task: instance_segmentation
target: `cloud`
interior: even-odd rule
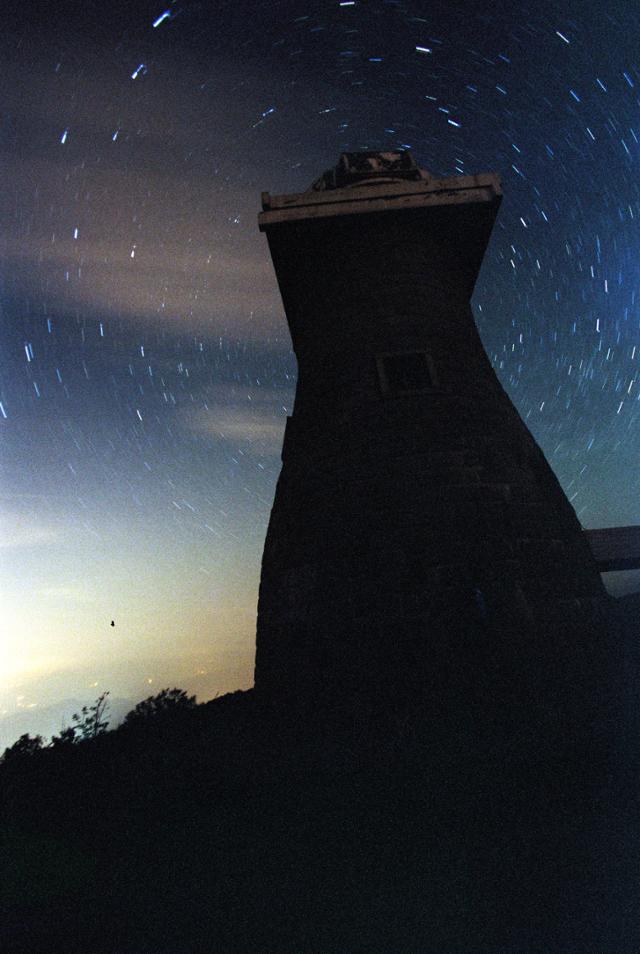
[[[254,453],[261,456],[279,456],[281,451],[286,418],[275,416],[273,411],[265,408],[249,408],[236,406],[227,408],[205,409],[190,413],[187,419],[187,427],[194,433],[214,440],[227,441],[235,445],[241,445],[244,452]]]
[[[59,541],[62,535],[60,529],[44,524],[31,523],[28,517],[17,513],[5,512],[0,516],[0,549],[7,549],[37,547]]]
[[[270,388],[265,387],[243,388],[236,385],[222,384],[206,388],[201,394],[206,406],[199,409],[189,409],[184,416],[184,426],[194,434],[215,441],[223,441],[240,448],[246,454],[279,457],[281,453],[287,413],[291,413],[294,397],[294,387]]]
[[[9,291],[17,297],[35,291],[47,300],[50,313],[76,313],[102,318],[112,316],[140,324],[148,324],[181,334],[192,331],[269,337],[284,324],[277,285],[264,241],[255,224],[225,236],[227,217],[211,190],[190,184],[189,190],[174,178],[158,174],[137,176],[110,169],[99,169],[73,183],[93,195],[80,210],[68,202],[69,174],[65,165],[41,159],[7,165],[6,172],[24,198],[25,214],[31,222],[27,235],[16,224],[5,236],[3,255]],[[255,197],[238,197],[234,210],[255,221]],[[58,209],[55,224],[39,213],[40,206]],[[138,225],[133,224],[130,209],[145,208]],[[8,224],[16,219],[0,206]]]
[[[22,58],[18,54],[5,63],[8,97],[5,107],[8,126],[0,130],[3,176],[7,187],[0,195],[0,215],[6,225],[1,252],[10,295],[46,302],[49,314],[75,314],[102,319],[111,316],[177,333],[193,332],[269,338],[282,325],[282,307],[266,244],[257,227],[262,175],[260,157],[251,153],[253,172],[245,157],[238,176],[238,136],[249,127],[256,108],[237,69],[216,56],[207,67],[226,91],[225,96],[207,96],[206,109],[193,94],[193,75],[185,83],[163,82],[160,62],[142,84],[132,83],[119,55],[96,49],[73,54],[87,62],[53,71],[48,50],[30,64],[29,83],[25,87]],[[150,108],[148,97],[155,82],[163,98]]]

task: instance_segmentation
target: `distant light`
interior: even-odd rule
[[[153,28],[157,28],[162,22],[170,17],[170,12],[171,11],[167,10],[161,14],[152,24]]]
[[[421,52],[427,54],[429,54],[433,52],[431,48],[421,47],[423,46],[416,46],[415,49],[417,52]]]
[[[565,43],[570,44],[570,40],[559,31],[555,31],[557,36],[565,42]]]
[[[457,128],[460,128],[461,124],[452,119],[448,118],[447,122]]]
[[[338,5],[342,7],[351,6],[355,5],[355,0],[341,0],[342,1]]]
[[[146,73],[146,67],[144,63],[141,63],[131,75],[131,77],[134,81],[137,78],[141,71],[145,71]]]
[[[60,140],[61,144],[65,144],[67,139],[69,130],[65,129],[62,135]]]
[[[0,400],[0,412],[5,420],[8,416],[5,410],[2,402]]]

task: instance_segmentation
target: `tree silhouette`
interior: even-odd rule
[[[83,706],[80,714],[74,713],[72,717],[73,726],[61,733],[59,740],[66,742],[74,740],[86,741],[106,732],[109,721],[104,718],[109,705],[108,697],[109,690],[102,693],[91,707]],[[73,732],[73,738],[70,737],[70,732]],[[64,734],[65,738],[61,739]]]
[[[136,705],[125,717],[124,726],[142,726],[151,724],[157,719],[166,717],[192,710],[196,704],[196,696],[187,696],[186,691],[178,688],[166,688],[157,694],[149,697]]]
[[[39,735],[33,737],[26,733],[20,736],[18,740],[5,750],[0,761],[4,764],[11,761],[33,755],[43,747],[43,738]]]
[[[59,736],[52,736],[51,743],[52,747],[56,747],[73,744],[76,740],[76,729],[72,726],[61,729]]]

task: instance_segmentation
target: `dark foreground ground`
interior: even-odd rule
[[[637,761],[638,733],[634,716],[637,657],[631,652],[625,661],[629,677],[618,709],[595,741],[557,718],[526,720],[517,705],[461,709],[456,715],[412,708],[379,718],[363,712],[338,725],[316,712],[315,729],[285,714],[260,711],[252,692],[236,693],[134,732],[118,730],[62,750],[47,749],[0,773],[3,798],[2,924],[0,949],[7,952],[136,952],[283,952],[313,954],[364,952],[534,954],[639,954],[640,916]]]

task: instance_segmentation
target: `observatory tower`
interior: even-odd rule
[[[261,698],[310,700],[367,686],[377,693],[413,684],[427,689],[463,681],[476,668],[502,672],[505,684],[524,685],[518,676],[576,681],[589,668],[591,648],[598,645],[608,614],[608,599],[583,531],[551,468],[496,377],[475,327],[470,300],[501,200],[499,176],[486,174],[437,180],[416,165],[408,152],[347,153],[304,194],[264,195],[259,227],[267,236],[299,367],[294,410],[286,423],[280,475],[264,550],[259,600],[255,680]]]

